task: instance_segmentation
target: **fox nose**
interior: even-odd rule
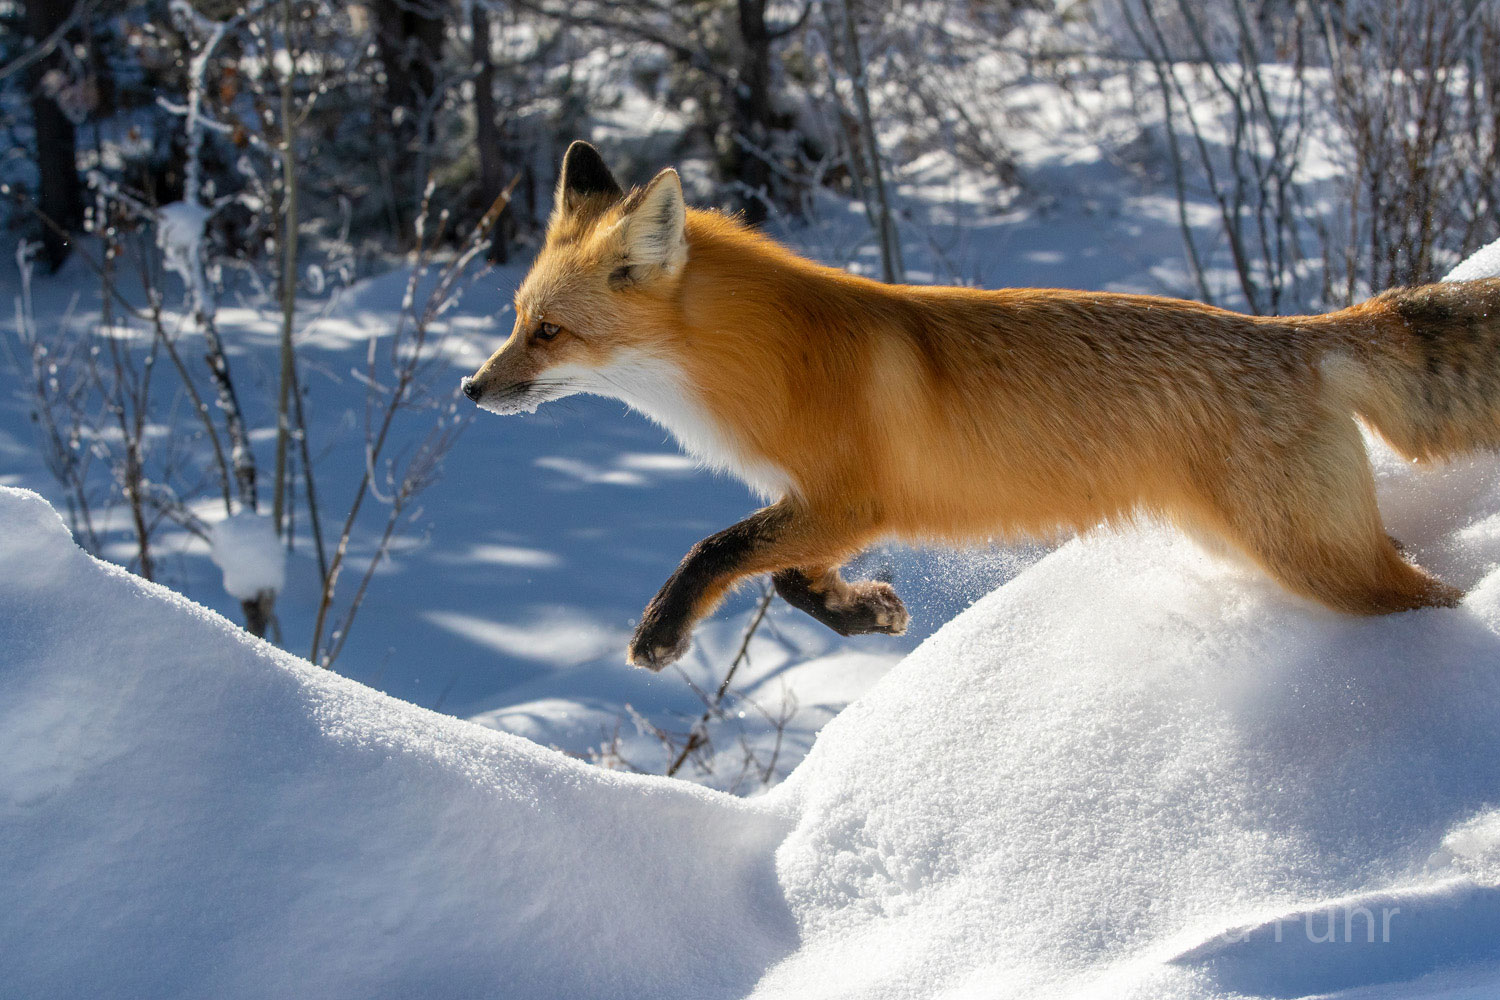
[[[477,386],[476,380],[471,376],[466,376],[461,379],[460,386],[463,393],[470,399],[477,402],[480,395],[480,391]]]

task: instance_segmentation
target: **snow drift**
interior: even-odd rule
[[[0,857],[5,903],[0,909],[0,997],[519,997],[728,996],[748,992],[763,968],[794,946],[793,925],[774,878],[771,852],[785,829],[775,812],[682,783],[642,780],[593,768],[515,737],[415,708],[311,666],[250,637],[216,614],[77,550],[56,513],[35,494],[0,487]]]
[[[787,784],[749,803],[680,783],[602,772],[525,741],[400,703],[283,654],[179,596],[82,554],[40,497],[0,489],[0,864],[8,896],[0,917],[0,993],[28,997],[1097,997],[1491,997],[1500,992],[1500,496],[1489,459],[1419,474],[1383,450],[1376,455],[1387,522],[1425,564],[1471,592],[1463,606],[1362,621],[1324,611],[1162,529],[1103,534],[1066,545],[950,623],[831,724]]]
[[[1342,616],[1288,595],[1255,571],[1215,559],[1167,530],[1149,530],[1070,543],[940,631],[830,725],[780,794],[797,799],[799,822],[777,854],[782,883],[803,934],[802,948],[761,982],[762,991],[787,996],[1065,995],[1091,997],[1305,996],[1396,983],[1500,960],[1500,822],[1474,824],[1500,797],[1500,518],[1449,527],[1435,511],[1463,505],[1465,487],[1488,479],[1491,462],[1420,477],[1382,455],[1395,531],[1456,583],[1475,586],[1464,606],[1368,620]],[[1500,510],[1500,500],[1486,487],[1482,509]]]

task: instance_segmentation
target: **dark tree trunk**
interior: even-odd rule
[[[436,0],[379,0],[375,4],[378,54],[386,73],[385,96],[388,107],[416,111],[433,90],[443,35],[444,4]]]
[[[65,72],[63,61],[56,50],[30,67],[29,79],[39,181],[37,200],[39,210],[69,234],[79,232],[83,216],[82,189],[77,171],[75,126],[48,91],[47,74],[51,71]],[[73,10],[73,0],[26,0],[27,30],[34,42],[42,40],[63,24]],[[55,271],[68,256],[72,240],[44,225],[43,230],[44,253],[51,268]]]
[[[771,101],[771,45],[773,38],[765,19],[766,0],[737,0],[741,55],[736,81],[730,95],[733,134],[730,161],[733,175],[743,187],[739,197],[739,208],[749,224],[760,224],[767,216],[765,199],[769,194],[771,171],[765,156],[774,123],[774,113]]]
[[[476,150],[479,167],[479,187],[478,210],[483,214],[504,188],[504,169],[497,106],[494,94],[495,71],[490,52],[490,22],[488,14],[481,0],[474,0],[471,10],[471,52],[475,73]],[[493,263],[502,264],[508,261],[508,248],[515,229],[514,217],[507,206],[493,229],[489,260]]]
[[[242,601],[242,611],[246,620],[245,630],[258,637],[265,638],[273,614],[275,598],[275,592],[263,591],[255,599]]]
[[[410,174],[419,147],[433,140],[432,119],[426,115],[426,105],[434,93],[444,34],[445,0],[377,0],[373,5],[377,53],[385,72],[383,124],[390,129],[398,159],[396,170],[398,202],[409,192],[415,197],[425,179]],[[398,203],[397,210],[403,231],[414,214],[415,205]]]
[[[106,119],[117,111],[117,89],[107,51],[114,45],[113,28],[106,22],[90,21],[83,26],[84,37],[94,101],[92,116],[95,121]]]

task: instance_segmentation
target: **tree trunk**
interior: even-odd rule
[[[434,92],[444,33],[445,4],[440,0],[375,0],[374,7],[377,54],[385,70],[383,121],[390,130],[399,163],[413,164],[423,159],[417,153],[434,138],[432,116],[427,113],[427,105]],[[425,178],[412,175],[409,165],[396,176],[397,213],[403,235],[417,210]]]
[[[274,611],[275,593],[270,591],[259,592],[255,599],[242,601],[242,611],[246,620],[246,630],[257,637],[265,638]]]
[[[497,107],[494,95],[495,71],[490,52],[490,22],[488,14],[481,0],[473,0],[471,11],[471,56],[475,73],[475,86],[476,149],[479,168],[479,186],[478,211],[484,212],[504,188],[504,170]],[[492,231],[489,261],[502,265],[508,261],[508,246],[515,229],[514,218],[507,207]]]
[[[868,172],[867,197],[873,195],[875,202],[872,222],[881,245],[883,280],[888,283],[900,283],[906,281],[899,240],[899,233],[892,215],[875,130],[875,125],[868,99],[867,69],[861,54],[856,21],[855,0],[842,0],[842,16],[844,35],[844,55],[848,64],[846,71],[851,81],[855,106],[859,121],[859,139],[865,168]]]
[[[66,72],[61,55],[55,50],[31,66],[29,74],[39,185],[37,201],[39,210],[69,234],[81,229],[83,214],[82,190],[77,169],[75,127],[50,92]],[[33,41],[44,39],[66,21],[73,9],[73,0],[26,0],[27,29]],[[44,254],[54,272],[64,262],[71,248],[71,240],[49,227],[43,227]],[[50,80],[47,74],[57,71]]]
[[[771,171],[765,156],[769,155],[768,145],[775,124],[771,98],[771,34],[767,28],[765,16],[766,0],[738,0],[738,19],[741,49],[737,76],[730,95],[733,134],[730,158],[732,174],[743,187],[738,200],[746,222],[757,225],[767,217],[766,199],[769,194]]]
[[[416,111],[433,90],[443,35],[443,5],[437,0],[379,0],[375,3],[377,52],[386,73],[384,98],[389,108]]]

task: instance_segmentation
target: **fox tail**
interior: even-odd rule
[[[1438,459],[1474,450],[1500,449],[1500,277],[1390,290],[1354,307],[1323,317],[1339,348],[1324,357],[1323,370],[1360,416],[1405,457],[1416,459]]]

